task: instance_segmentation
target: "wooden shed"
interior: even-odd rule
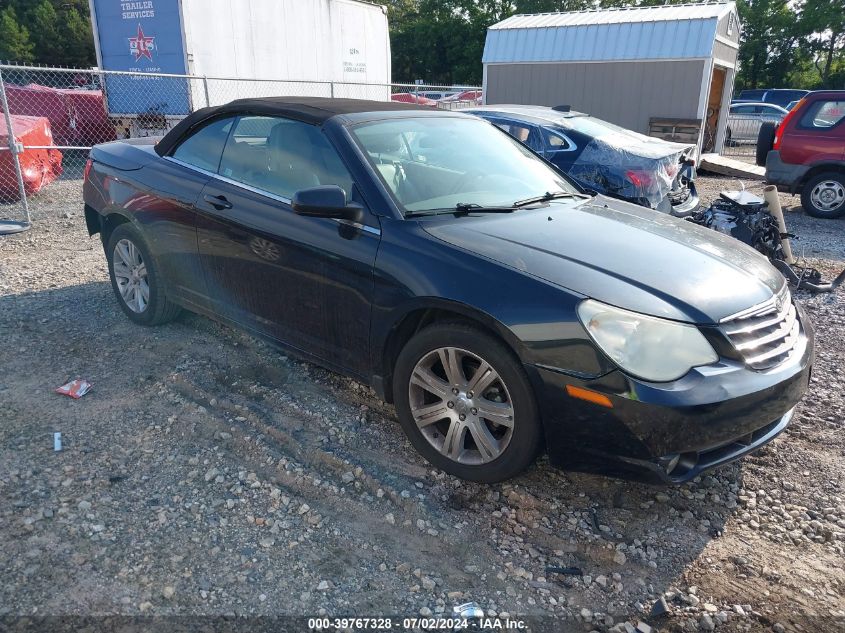
[[[705,151],[722,150],[739,46],[740,25],[734,1],[513,16],[488,28],[483,60],[485,104],[569,105],[574,108],[644,134],[697,143]]]

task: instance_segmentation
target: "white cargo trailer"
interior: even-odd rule
[[[216,105],[244,97],[278,95],[331,96],[385,100],[390,99],[390,49],[386,7],[358,0],[89,0],[98,64],[102,70],[177,75],[169,78],[108,74],[104,77],[108,114],[131,121],[136,121],[175,120],[204,105]],[[187,75],[202,77],[190,80]]]

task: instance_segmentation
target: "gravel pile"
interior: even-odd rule
[[[809,393],[787,432],[759,453],[681,487],[663,488],[553,470],[544,459],[518,479],[495,486],[471,485],[433,470],[407,444],[391,409],[361,384],[289,357],[244,334],[189,313],[156,330],[134,326],[119,312],[108,284],[101,245],[86,236],[77,186],[60,183],[47,189],[32,232],[0,240],[0,543],[0,616],[68,614],[452,615],[453,606],[473,600],[491,617],[529,617],[534,631],[840,631],[845,623],[845,440],[845,301],[842,294],[815,297],[798,293],[817,327],[817,360]],[[826,275],[842,266],[845,220],[822,222],[790,214]],[[52,392],[65,381],[78,377],[92,381],[94,390],[76,402]],[[731,182],[700,178],[704,199]],[[62,432],[63,451],[53,452],[53,432]]]

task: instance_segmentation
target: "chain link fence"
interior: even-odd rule
[[[9,65],[0,66],[0,235],[4,226],[15,227],[57,211],[54,200],[64,201],[64,207],[81,206],[81,181],[90,149],[94,145],[119,139],[163,135],[188,114],[203,107],[223,104],[235,99],[271,96],[307,96],[399,101],[446,109],[459,109],[481,103],[481,92],[479,87],[405,84],[373,84],[317,81],[271,80],[175,75]]]

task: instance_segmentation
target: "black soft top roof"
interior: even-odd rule
[[[333,116],[363,112],[394,111],[400,110],[431,111],[430,107],[391,101],[375,101],[356,99],[309,97],[267,97],[239,99],[223,105],[203,108],[192,113],[182,120],[159,141],[155,148],[158,155],[166,155],[171,151],[187,131],[209,119],[222,115],[247,113],[259,115],[282,116],[311,124],[320,124]]]

